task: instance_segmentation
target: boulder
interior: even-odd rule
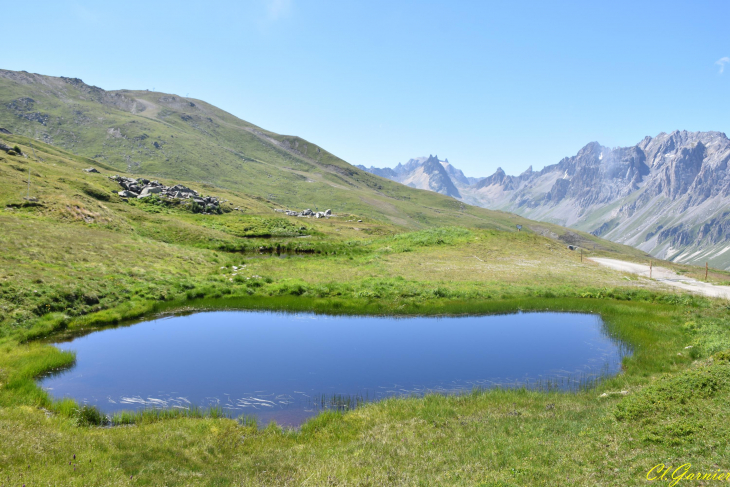
[[[82,170],[85,172],[90,173],[98,173],[100,172],[96,169],[92,167]]]
[[[132,197],[136,197],[137,195],[127,190],[122,190],[124,191],[119,191],[118,194],[120,197],[127,198]]]
[[[324,212],[325,216],[331,216],[332,214],[332,213],[331,209],[328,209]]]
[[[170,188],[173,191],[181,193],[197,194],[197,192],[191,189],[186,187],[183,185],[178,184]]]
[[[149,196],[153,194],[161,193],[162,191],[163,190],[159,187],[153,186],[145,186],[141,191],[138,197],[139,198],[143,198]]]

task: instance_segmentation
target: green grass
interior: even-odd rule
[[[577,393],[541,392],[525,390],[484,390],[465,395],[386,400],[361,406],[350,412],[325,411],[298,430],[284,430],[275,425],[257,425],[253,418],[228,419],[222,410],[151,410],[113,415],[110,429],[91,426],[104,420],[94,409],[80,407],[69,401],[53,402],[31,381],[40,371],[65,365],[74,359],[38,342],[20,346],[6,341],[6,354],[0,362],[6,384],[0,396],[0,440],[12,447],[1,464],[8,479],[48,480],[63,483],[118,483],[125,479],[144,484],[299,484],[309,479],[315,483],[414,484],[421,483],[535,485],[566,478],[583,486],[594,482],[622,485],[640,484],[652,465],[682,460],[704,470],[723,463],[729,431],[722,418],[726,413],[730,370],[725,354],[711,358],[719,330],[727,331],[728,310],[720,304],[707,300],[678,301],[670,296],[618,296],[611,298],[520,298],[488,301],[428,300],[396,310],[404,314],[473,314],[536,310],[600,312],[611,335],[631,345],[634,353],[623,361],[624,373]],[[393,302],[350,299],[341,301],[287,297],[246,297],[234,299],[188,301],[186,309],[270,309],[340,313],[380,313],[394,311]],[[104,322],[93,315],[68,324],[66,332],[85,331]],[[165,313],[178,308],[173,302],[156,310]],[[30,449],[36,443],[44,444],[41,454]],[[628,395],[608,394],[617,391],[628,391]]]
[[[301,219],[272,212],[278,205],[255,191],[248,194],[185,179],[161,179],[166,184],[181,182],[203,192],[229,200],[222,215],[204,216],[165,202],[122,202],[104,164],[94,163],[104,174],[83,173],[93,161],[55,147],[34,142],[37,158],[3,157],[0,161],[0,476],[0,485],[555,485],[638,485],[654,465],[690,463],[704,470],[727,468],[729,378],[730,314],[724,302],[677,293],[645,279],[631,279],[587,261],[565,248],[560,227],[539,224],[559,236],[553,240],[528,230],[513,232],[511,215],[452,207],[454,201],[408,189],[383,213],[374,210],[383,200],[372,197],[370,182],[346,171],[319,174],[329,183],[360,185],[342,200],[352,208],[330,219]],[[171,313],[212,309],[258,309],[338,314],[443,315],[503,313],[521,310],[600,312],[612,335],[631,345],[634,354],[624,360],[622,373],[574,394],[527,390],[486,390],[458,396],[390,399],[346,411],[325,411],[295,431],[258,423],[252,417],[228,418],[221,409],[150,410],[111,416],[68,399],[55,401],[35,384],[38,375],[74,365],[75,355],[53,348],[47,341]],[[636,261],[647,257],[639,251],[584,236],[598,248],[584,253]],[[316,164],[267,145],[272,154],[308,176]],[[29,165],[38,202],[23,200]],[[705,269],[675,266],[693,277]],[[13,136],[26,154],[30,140]],[[173,128],[184,123],[159,112]],[[314,157],[316,146],[298,147]],[[402,215],[404,221],[395,225],[393,215]],[[105,135],[92,143],[108,144]],[[721,272],[710,278],[728,280]],[[234,130],[220,122],[220,131]],[[300,175],[297,184],[310,184]]]

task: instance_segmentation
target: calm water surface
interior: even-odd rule
[[[590,314],[556,313],[522,313],[492,316],[446,317],[358,317],[264,312],[222,311],[170,317],[96,332],[55,346],[78,353],[74,367],[41,379],[41,385],[58,398],[66,396],[97,406],[106,413],[148,407],[178,407],[220,405],[233,414],[256,414],[263,423],[273,419],[281,424],[296,425],[333,402],[360,397],[369,400],[398,395],[422,394],[431,391],[450,393],[497,385],[544,384],[549,380],[561,388],[572,388],[581,380],[618,373],[626,347],[608,335],[599,316]]]

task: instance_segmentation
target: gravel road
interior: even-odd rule
[[[699,281],[686,277],[680,275],[671,270],[661,267],[654,266],[651,273],[652,279],[658,282],[711,297],[717,297],[730,299],[730,286],[719,286]],[[626,272],[649,278],[650,268],[648,264],[640,264],[608,258],[590,258],[592,261],[615,270]]]

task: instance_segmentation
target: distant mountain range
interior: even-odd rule
[[[414,187],[446,194],[470,204],[516,213],[531,219],[550,222],[590,232],[598,236],[636,247],[660,258],[684,263],[701,264],[708,262],[715,268],[730,269],[730,142],[725,133],[676,131],[645,138],[633,147],[607,148],[596,142],[589,143],[575,155],[535,172],[531,167],[518,176],[509,176],[500,168],[490,177],[468,178],[446,160],[441,161],[435,156],[413,159],[395,168],[361,168],[367,171]]]

